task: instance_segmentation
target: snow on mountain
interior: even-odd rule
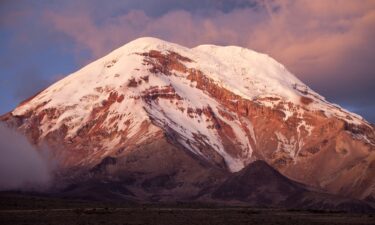
[[[159,137],[159,133],[164,133],[169,141],[175,145],[187,150],[198,157],[233,172],[239,171],[255,159],[264,159],[294,179],[320,186],[345,175],[341,172],[347,164],[356,163],[359,158],[371,164],[375,146],[374,127],[359,116],[328,102],[293,75],[282,65],[267,55],[236,46],[227,46],[201,45],[191,49],[154,38],[145,37],[135,40],[123,46],[52,85],[29,100],[24,102],[2,120],[17,120],[18,127],[30,136],[35,143],[46,141],[55,146],[70,149],[68,166],[94,165],[106,157],[125,154]],[[314,170],[318,168],[319,161],[326,161],[327,166],[339,161],[320,178],[315,177]],[[343,159],[328,153],[329,149],[334,149]],[[349,182],[340,181],[340,188]]]

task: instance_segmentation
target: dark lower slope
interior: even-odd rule
[[[97,200],[124,200],[148,202],[160,202],[191,201],[195,199],[203,193],[209,193],[225,180],[229,176],[229,172],[219,167],[207,164],[207,162],[199,159],[187,151],[182,150],[170,142],[174,142],[161,134],[155,140],[142,144],[136,150],[127,152],[125,154],[108,156],[102,160],[99,164],[80,172],[74,177],[67,180],[62,184],[63,188],[57,194],[61,196]],[[72,174],[69,170],[66,174]]]
[[[275,205],[280,204],[288,199],[290,196],[302,193],[302,192],[306,191],[303,186],[290,180],[271,167],[266,162],[258,160],[250,164],[239,172],[234,174],[229,178],[214,192],[212,196],[219,199],[234,200],[247,202],[256,204],[269,205]]]
[[[345,211],[352,212],[374,212],[372,206],[363,201],[344,198],[311,190],[304,185],[288,179],[263,161],[255,161],[239,172],[231,174],[215,167],[206,165],[186,152],[180,150],[165,139],[160,139],[157,143],[147,144],[137,151],[131,152],[125,156],[117,157],[108,157],[79,177],[71,181],[71,185],[57,193],[57,196],[90,200],[165,204],[180,202],[199,204],[204,202],[217,205],[241,205],[259,207],[285,208],[303,210]],[[148,154],[151,148],[153,153],[152,157]]]
[[[263,161],[255,161],[239,172],[235,173],[219,186],[212,194],[212,198],[228,202],[245,203],[256,206],[271,207],[282,207],[298,209],[331,210],[338,211],[370,212],[375,210],[373,207],[364,201],[350,199],[314,191],[303,185],[287,178]]]

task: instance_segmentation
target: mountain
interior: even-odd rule
[[[375,137],[374,126],[357,115],[327,101],[294,76],[282,65],[267,55],[236,46],[201,45],[191,49],[154,38],[140,38],[125,45],[59,81],[22,103],[12,111],[2,116],[0,120],[24,133],[34,145],[48,145],[60,163],[59,179],[74,184],[81,182],[90,187],[96,183],[115,183],[124,188],[125,192],[143,199],[193,199],[212,191],[232,174],[241,170],[254,161],[263,160],[288,178],[333,194],[373,201],[375,197]],[[115,188],[112,193],[122,195]]]

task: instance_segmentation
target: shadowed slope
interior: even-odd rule
[[[228,201],[243,202],[256,206],[277,207],[282,207],[300,209],[309,209],[343,211],[368,212],[373,212],[374,208],[365,202],[357,200],[343,198],[324,193],[319,192],[287,178],[274,169],[265,162],[259,160],[250,164],[240,172],[232,174],[228,179],[213,192],[212,198]]]

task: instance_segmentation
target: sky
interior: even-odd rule
[[[51,0],[47,1],[13,0],[0,0],[0,114],[10,111],[21,101],[31,96],[54,82],[75,71],[92,61],[139,37],[152,36],[190,47],[202,44],[237,45],[268,54],[283,64],[302,81],[329,100],[361,115],[370,122],[375,123],[375,0],[201,0],[105,0],[67,0],[63,1]]]

